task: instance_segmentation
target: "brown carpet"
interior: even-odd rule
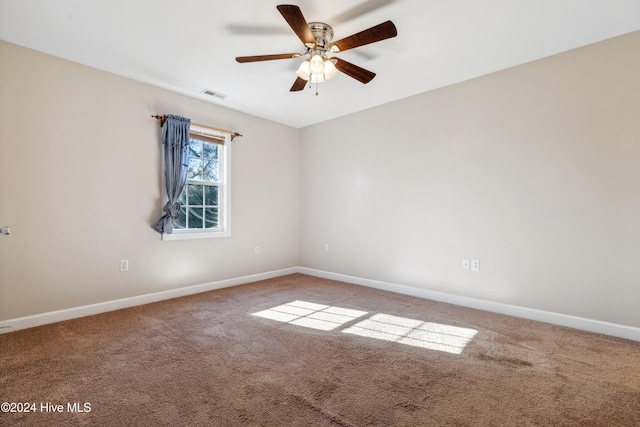
[[[210,426],[640,426],[640,343],[419,299],[299,274],[1,335],[0,401],[35,403],[36,413],[0,413],[1,425]],[[63,406],[63,412],[42,412],[45,403]],[[74,403],[86,412],[69,412]],[[271,319],[277,316],[292,323]]]

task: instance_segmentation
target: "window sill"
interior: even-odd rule
[[[211,232],[201,231],[194,231],[174,230],[173,234],[162,234],[162,241],[179,240],[204,239],[213,238],[230,237],[231,235],[230,231],[215,231]]]

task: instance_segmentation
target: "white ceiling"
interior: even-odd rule
[[[398,29],[398,37],[341,53],[339,57],[377,73],[376,79],[365,85],[343,74],[319,86],[319,97],[313,89],[292,93],[288,91],[296,78],[295,71],[301,59],[238,64],[234,57],[277,53],[304,52],[304,47],[275,7],[285,1],[243,0],[0,0],[0,39],[208,101],[298,128],[310,125],[620,35],[640,30],[640,0],[292,0],[287,3],[299,5],[307,21],[322,21],[332,26],[337,40],[390,19]],[[224,101],[199,94],[205,88],[228,95]]]

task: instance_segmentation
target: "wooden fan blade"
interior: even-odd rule
[[[299,7],[294,5],[278,5],[277,8],[295,33],[306,46],[311,48],[315,47],[317,43]]]
[[[294,83],[290,90],[291,92],[303,90],[305,87],[307,83],[307,81],[299,77],[298,77]]]
[[[332,52],[340,52],[383,40],[397,36],[397,30],[394,24],[390,21],[385,22],[330,44]]]
[[[333,58],[338,60],[335,65],[338,70],[363,83],[366,84],[372,80],[376,75],[376,74],[353,64],[338,58]]]
[[[250,56],[236,57],[236,61],[240,63],[254,62],[263,61],[275,60],[284,59],[289,59],[300,56],[298,53],[289,53],[285,54],[276,54],[268,55]]]

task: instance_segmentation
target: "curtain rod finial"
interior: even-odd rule
[[[158,120],[160,120],[160,126],[164,126],[163,125],[166,120],[166,117],[163,115],[151,115],[151,117],[156,118]]]

